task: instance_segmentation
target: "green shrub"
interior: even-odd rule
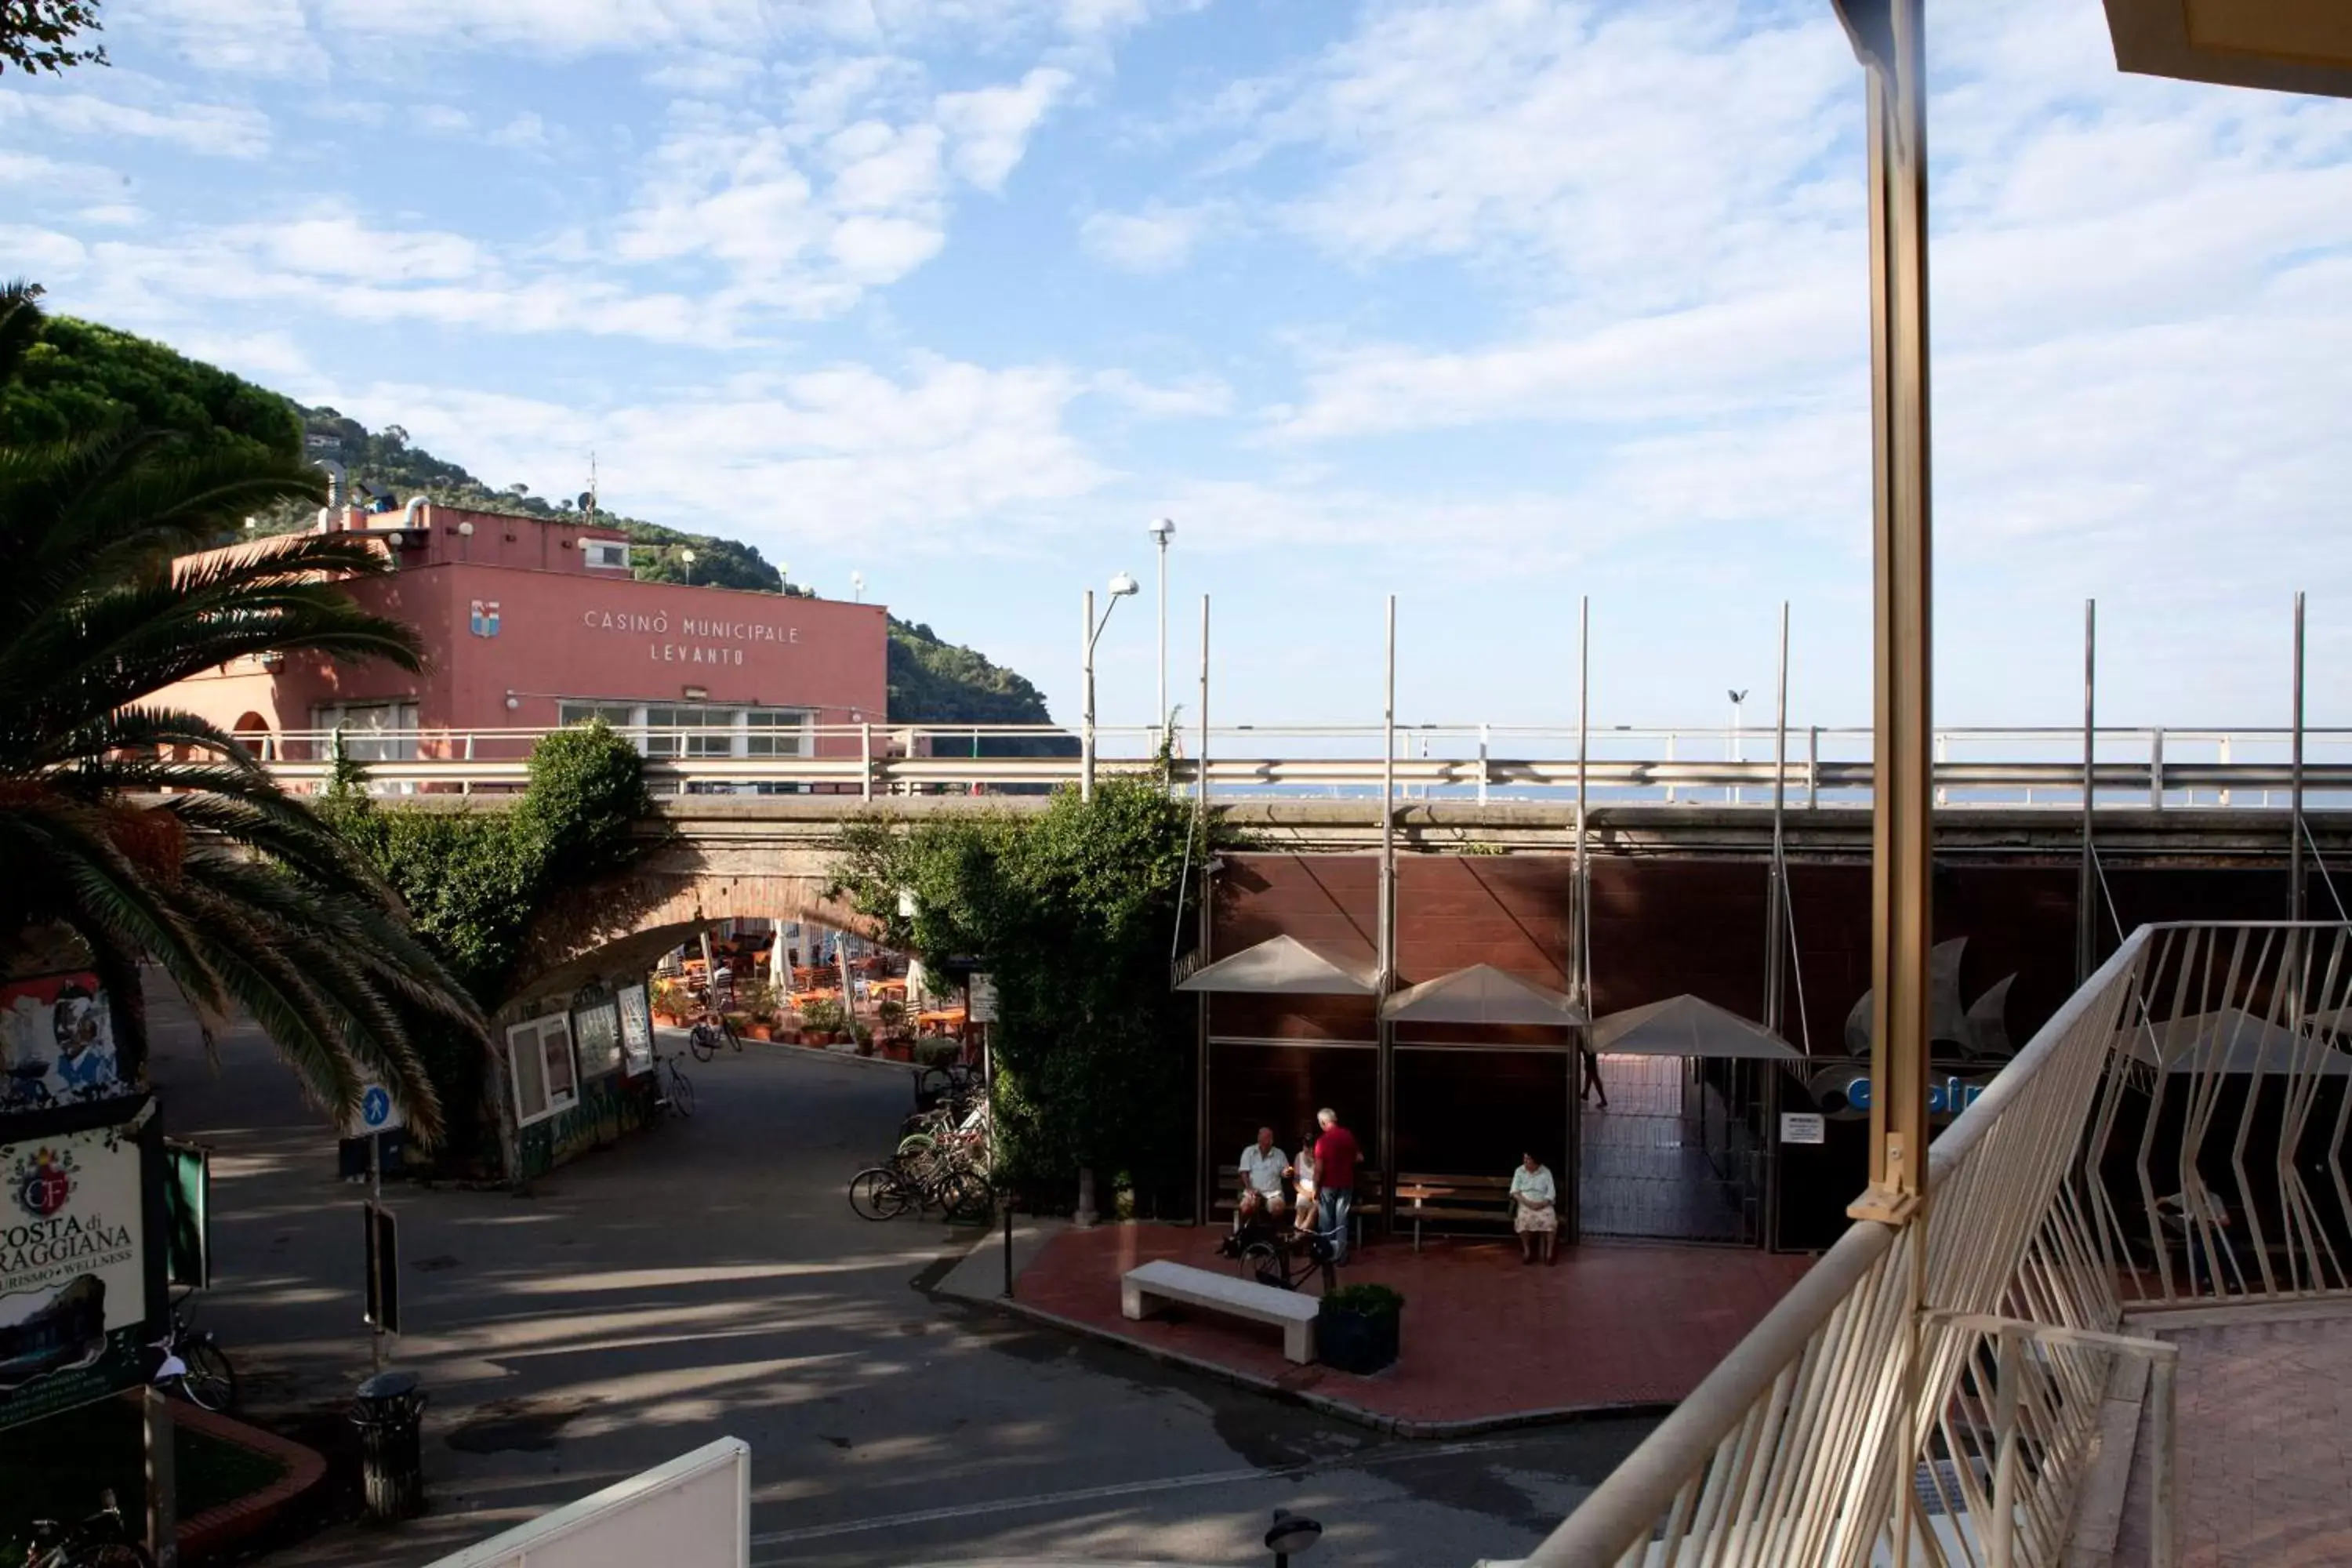
[[[846,1018],[845,1010],[838,1001],[829,996],[814,996],[800,1002],[798,1010],[803,1028],[828,1032],[845,1029]]]
[[[1386,1317],[1399,1314],[1406,1301],[1402,1294],[1384,1285],[1374,1283],[1359,1283],[1338,1288],[1327,1293],[1321,1300],[1324,1310],[1352,1312],[1370,1317]]]

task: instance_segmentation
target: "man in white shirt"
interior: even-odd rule
[[[1261,1126],[1254,1143],[1244,1148],[1238,1163],[1240,1196],[1235,1225],[1246,1224],[1261,1213],[1279,1218],[1288,1207],[1282,1183],[1288,1162],[1285,1152],[1275,1146],[1272,1128]]]

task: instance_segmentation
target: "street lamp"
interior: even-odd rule
[[[1731,760],[1737,763],[1744,760],[1741,731],[1744,702],[1748,691],[1743,689],[1727,689],[1733,713],[1730,742]],[[1739,785],[1736,783],[1731,786],[1730,799],[1733,804],[1738,804],[1741,798]]]
[[[685,584],[691,585],[691,569],[697,559],[696,552],[690,548],[682,548],[678,552],[685,568]]]
[[[1315,1520],[1283,1509],[1274,1510],[1272,1527],[1265,1533],[1265,1545],[1276,1554],[1276,1568],[1288,1568],[1289,1556],[1305,1552],[1318,1542],[1324,1528]]]
[[[1171,719],[1168,689],[1168,548],[1176,528],[1171,519],[1162,518],[1150,524],[1148,531],[1156,542],[1158,556],[1159,628],[1158,633],[1158,716],[1162,732],[1162,750],[1169,749]]]
[[[780,591],[786,595],[790,595],[789,567],[787,563],[780,561],[777,565],[781,587]]]
[[[1096,709],[1094,656],[1097,640],[1120,599],[1138,594],[1139,585],[1130,574],[1121,571],[1111,579],[1108,586],[1110,600],[1098,622],[1094,615],[1094,590],[1086,590],[1083,616],[1084,626],[1083,662],[1084,693],[1081,785],[1082,800],[1091,801],[1094,790],[1096,747]]]
[[[866,584],[861,572],[853,572],[850,578],[854,602],[862,603],[862,595]]]

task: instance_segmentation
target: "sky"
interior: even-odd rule
[[[1825,0],[103,0],[110,68],[0,82],[0,271],[44,282],[53,310],[109,321],[415,439],[495,484],[600,494],[623,513],[751,541],[827,595],[866,595],[1030,675],[1066,720],[1078,703],[1081,593],[1125,569],[1144,582],[1101,637],[1102,719],[1147,724],[1156,705],[1152,519],[1171,518],[1171,700],[1193,701],[1201,595],[1213,599],[1212,710],[1219,722],[1376,722],[1386,595],[1399,595],[1399,718],[1407,722],[1572,723],[1579,598],[1591,596],[1596,723],[1722,724],[1727,688],[1771,690],[1780,602],[1792,605],[1791,719],[1865,723],[1869,711],[1869,432],[1862,75]],[[2292,593],[2309,591],[2315,722],[2352,722],[2352,104],[2122,76],[2095,0],[1930,0],[1937,718],[1974,725],[2078,722],[2084,598],[2099,599],[2102,721],[2195,727],[2287,721]]]

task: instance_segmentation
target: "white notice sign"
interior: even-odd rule
[[[969,977],[969,1018],[971,1023],[994,1024],[997,1014],[997,994],[992,977],[986,973],[975,973]]]
[[[1783,1143],[1819,1145],[1825,1142],[1825,1116],[1820,1113],[1782,1113],[1780,1117],[1780,1140]]]

